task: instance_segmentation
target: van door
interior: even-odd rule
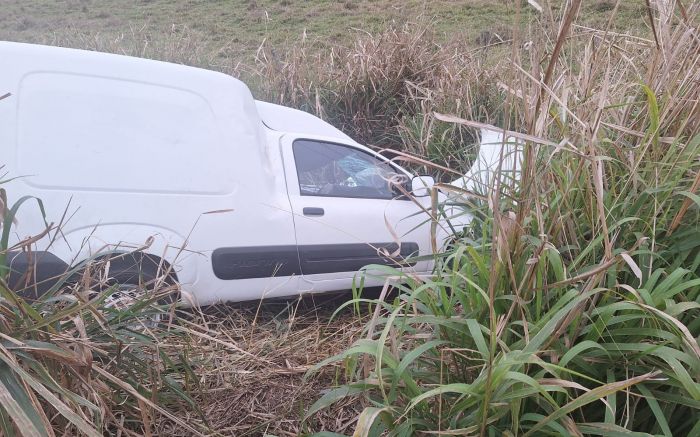
[[[314,283],[314,292],[349,288],[357,270],[369,264],[379,264],[397,267],[405,271],[424,273],[430,269],[431,262],[406,262],[407,257],[430,254],[430,224],[428,215],[414,201],[403,196],[389,181],[409,182],[408,174],[379,155],[361,147],[308,137],[298,138],[287,135],[280,140],[285,165],[287,186],[294,218],[301,270],[305,280]],[[429,196],[417,200],[425,208],[429,207]],[[384,280],[375,276],[367,285],[377,285]]]

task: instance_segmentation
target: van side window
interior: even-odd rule
[[[404,175],[398,173],[391,165],[364,151],[351,147],[330,143],[308,140],[296,140],[293,144],[293,151],[299,182],[300,194],[309,196],[346,197],[353,198],[392,199],[401,193],[396,187],[396,183],[405,184],[408,178]]]

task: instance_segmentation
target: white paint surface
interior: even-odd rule
[[[300,196],[290,145],[298,138],[310,138],[355,147],[382,160],[386,159],[360,145],[334,127],[307,113],[256,101],[243,83],[223,74],[185,66],[108,54],[24,44],[0,42],[0,95],[9,92],[13,95],[0,102],[0,164],[11,177],[21,176],[6,185],[12,203],[23,196],[37,196],[43,200],[49,224],[62,222],[62,233],[37,243],[35,250],[49,250],[71,264],[106,249],[132,250],[152,241],[146,251],[173,263],[185,295],[201,304],[351,288],[354,272],[227,281],[215,278],[210,256],[216,248],[390,242],[418,242],[421,254],[431,253],[428,217],[420,209],[429,206],[429,197],[420,198],[417,204],[407,200],[382,200]],[[501,138],[486,131],[477,167],[463,181],[464,186],[478,189],[473,179],[490,174],[499,155]],[[22,208],[12,231],[12,243],[42,232],[46,223],[33,203]],[[302,215],[305,206],[322,207],[328,214],[316,221]],[[413,270],[423,272],[431,269],[431,261],[422,261]]]

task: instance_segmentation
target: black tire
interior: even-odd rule
[[[106,255],[90,262],[83,269],[76,282],[82,282],[89,281],[89,287],[97,291],[104,291],[121,287],[131,286],[146,293],[164,294],[156,300],[159,305],[169,305],[179,301],[180,294],[177,276],[169,263],[161,258],[150,254],[139,252],[131,252]]]

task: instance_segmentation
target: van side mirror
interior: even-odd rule
[[[424,197],[430,195],[430,190],[435,184],[435,179],[431,176],[417,176],[412,178],[411,185],[411,190],[412,194],[416,197]]]

